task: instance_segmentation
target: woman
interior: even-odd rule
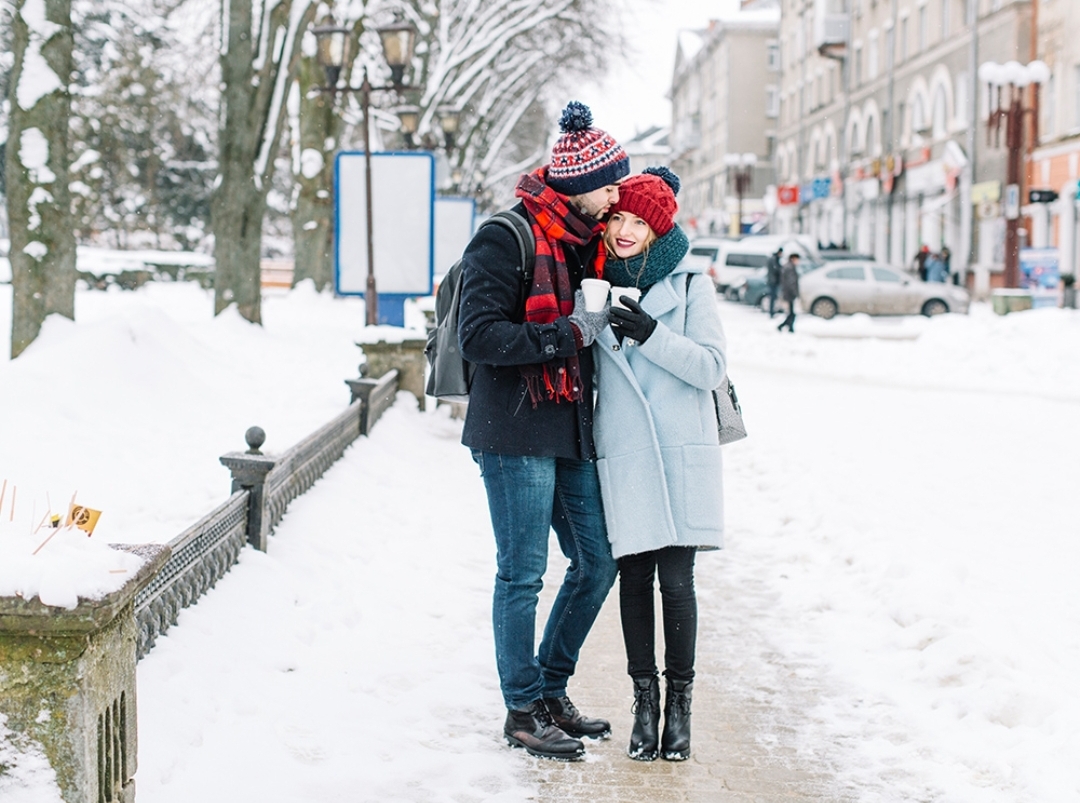
[[[694,673],[697,610],[692,571],[698,549],[721,547],[723,526],[721,459],[712,392],[725,374],[724,338],[711,279],[681,262],[690,245],[674,219],[679,178],[664,168],[651,168],[624,181],[603,238],[609,254],[602,276],[614,285],[641,288],[641,302],[622,296],[626,309],[611,308],[611,325],[595,341],[599,396],[595,411],[595,439],[608,535],[620,572],[620,607],[629,671],[634,687],[634,721],[628,754],[637,760],[684,760],[690,756],[690,707]],[[666,692],[663,735],[659,735],[660,695],[654,648],[653,582],[658,573],[663,607]]]

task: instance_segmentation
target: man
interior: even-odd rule
[[[607,540],[593,445],[593,362],[589,346],[607,322],[607,310],[587,313],[579,287],[582,279],[596,275],[595,265],[605,257],[598,241],[602,218],[618,199],[618,182],[629,173],[629,157],[611,136],[592,126],[591,111],[574,101],[564,109],[550,164],[521,178],[515,194],[522,200],[513,209],[530,223],[537,248],[531,286],[524,285],[519,248],[510,232],[494,226],[482,227],[464,252],[459,334],[463,357],[476,364],[461,442],[471,449],[485,483],[497,550],[497,569],[493,606],[494,641],[501,688],[508,711],[503,733],[510,744],[542,757],[573,761],[585,755],[581,737],[602,738],[611,733],[608,721],[583,717],[567,696],[566,685],[575,668],[580,649],[615,578],[617,569]],[[547,546],[551,528],[570,562],[549,616],[538,652],[535,648],[536,606],[547,564]]]
[[[773,318],[775,314],[775,304],[780,284],[781,270],[781,262],[783,254],[783,250],[781,246],[770,257],[767,263],[767,271],[766,278],[767,294],[769,301],[769,317]]]
[[[915,270],[921,281],[927,281],[927,272],[926,263],[930,255],[929,246],[923,245],[915,256],[914,261]]]
[[[795,310],[795,304],[799,294],[799,276],[798,272],[799,254],[793,252],[781,270],[780,284],[782,297],[788,306],[787,315],[778,327],[778,331],[782,331],[786,328],[792,333],[794,332]]]

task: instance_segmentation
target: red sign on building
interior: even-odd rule
[[[794,205],[799,203],[799,189],[798,185],[780,185],[777,190],[778,202],[781,205]]]

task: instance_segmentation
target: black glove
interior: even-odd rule
[[[609,313],[612,328],[616,333],[633,340],[640,344],[645,342],[655,330],[657,323],[649,314],[644,311],[639,303],[627,297],[623,297],[621,303],[625,304],[626,308],[612,306]]]

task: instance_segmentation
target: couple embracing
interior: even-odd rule
[[[637,760],[688,759],[697,616],[693,574],[697,551],[721,547],[723,524],[720,453],[712,394],[725,374],[724,338],[711,280],[681,263],[689,242],[674,220],[679,179],[662,167],[629,177],[629,158],[613,137],[594,127],[588,108],[574,101],[565,108],[549,164],[520,179],[514,211],[530,223],[536,246],[532,271],[522,271],[520,250],[511,233],[497,226],[483,226],[465,251],[458,333],[463,356],[476,365],[462,438],[478,465],[486,489],[497,552],[493,620],[497,667],[507,712],[503,733],[510,744],[541,757],[573,761],[584,756],[583,738],[608,738],[610,722],[581,714],[566,691],[582,645],[617,575],[622,625],[634,700],[628,755]],[[548,563],[548,538],[552,529],[569,564],[536,649],[536,604]],[[580,285],[587,277],[641,290],[639,302],[627,294],[595,312],[587,309]],[[655,656],[654,580],[658,576],[662,599],[665,691],[662,733],[660,684]]]

